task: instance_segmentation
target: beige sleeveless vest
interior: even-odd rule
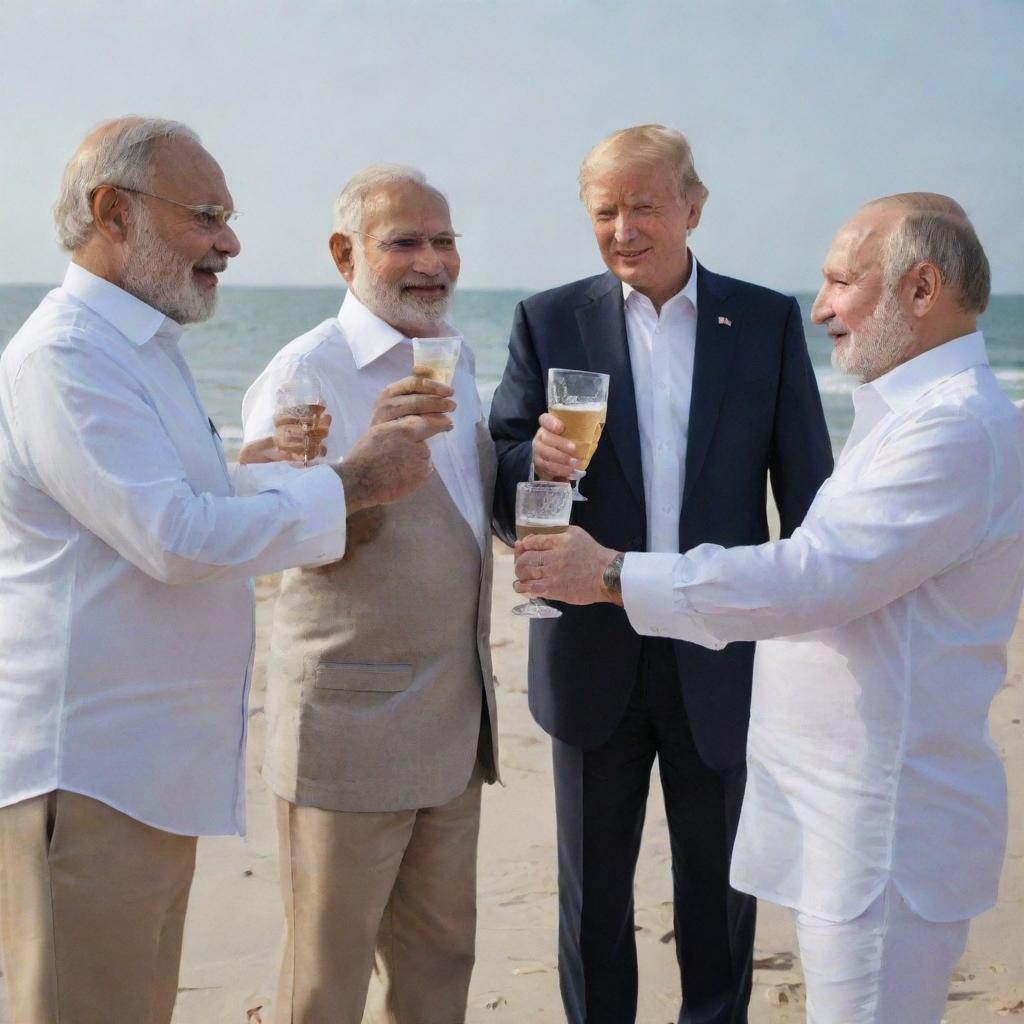
[[[487,781],[497,779],[497,734],[489,641],[492,559],[489,539],[484,552],[436,472],[422,487],[402,501],[357,513],[349,519],[346,553],[342,561],[314,569],[293,569],[284,573],[275,611],[266,703],[267,737],[263,775],[274,792],[291,802],[342,811],[386,811],[442,805],[466,789],[478,754]],[[494,484],[495,458],[491,437],[480,423],[477,436],[484,500],[489,511]]]

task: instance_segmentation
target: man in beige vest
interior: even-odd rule
[[[246,444],[260,458],[274,432],[275,395],[299,370],[320,377],[332,423],[325,447],[329,462],[344,457],[365,427],[415,413],[450,419],[451,428],[429,442],[435,473],[419,493],[378,512],[350,517],[346,557],[330,566],[286,572],[276,607],[267,698],[267,751],[263,771],[276,799],[287,935],[277,998],[277,1024],[360,1024],[376,950],[386,971],[388,1018],[396,1024],[455,1024],[464,1020],[475,945],[476,858],[481,782],[497,780],[497,738],[489,643],[491,567],[489,515],[496,462],[475,387],[471,352],[463,345],[450,390],[413,376],[412,338],[453,334],[445,320],[460,264],[447,201],[417,170],[374,165],[348,181],[336,204],[330,252],[349,289],[338,314],[284,347],[254,384],[242,404]]]

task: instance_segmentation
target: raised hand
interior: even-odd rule
[[[533,462],[538,478],[548,480],[569,481],[573,470],[579,467],[579,462],[574,457],[576,445],[560,436],[564,431],[564,425],[558,418],[549,413],[542,413],[539,418],[539,428],[533,440]]]

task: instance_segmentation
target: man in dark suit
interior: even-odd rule
[[[708,194],[696,173],[689,146],[682,134],[654,124],[617,132],[590,151],[580,170],[580,187],[608,273],[538,294],[516,308],[506,371],[493,400],[490,423],[500,459],[494,518],[504,539],[513,540],[515,485],[531,476],[566,480],[575,454],[560,421],[545,412],[547,370],[558,367],[606,372],[611,376],[605,432],[582,483],[588,502],[574,505],[573,520],[602,544],[620,551],[680,552],[707,541],[731,547],[767,541],[766,486],[769,475],[784,536],[794,531],[832,467],[831,449],[795,299],[713,273],[696,263],[686,244]],[[570,1024],[626,1024],[636,1019],[637,973],[633,921],[633,884],[653,760],[658,757],[672,848],[676,950],[684,985],[680,1024],[743,1024],[750,992],[755,900],[728,887],[729,860],[742,798],[754,644],[734,644],[717,653],[683,642],[637,636],[619,606],[562,606],[563,616],[530,624],[530,710],[552,738],[558,825],[560,912],[559,967],[563,1001]]]

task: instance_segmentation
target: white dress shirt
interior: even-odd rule
[[[684,478],[697,323],[697,264],[691,253],[691,271],[684,288],[662,306],[659,315],[649,298],[624,283],[623,288],[626,328],[635,394],[647,517],[647,552],[679,552],[679,524]]]
[[[192,835],[243,832],[246,705],[254,634],[251,576],[297,564],[318,564],[341,558],[345,544],[345,502],[339,479],[329,466],[307,473],[284,466],[255,467],[238,475],[238,487],[261,492],[236,497],[223,454],[177,346],[181,327],[129,294],[72,263],[61,287],[49,293],[0,357],[0,737],[0,807],[59,788],[85,794],[163,830]]]
[[[328,461],[342,459],[369,425],[375,403],[387,385],[411,374],[413,365],[412,341],[371,312],[349,289],[337,317],[327,320],[282,348],[249,389],[242,403],[243,430],[245,443],[272,435],[276,390],[301,366],[313,370],[325,385],[328,413],[333,417],[326,443]],[[433,465],[457,507],[482,546],[489,541],[490,508],[484,508],[476,431],[483,414],[475,383],[473,353],[463,341],[453,381],[455,403],[454,430],[428,439]]]
[[[758,644],[748,747],[748,782],[731,871],[735,887],[815,916],[840,922],[860,915],[890,880],[916,913],[935,922],[971,917],[994,904],[1007,830],[1005,774],[988,734],[988,709],[1005,676],[1006,646],[1016,621],[1024,579],[1024,418],[1001,391],[987,363],[983,337],[977,333],[938,346],[856,390],[853,431],[831,478],[822,486],[801,527],[787,541],[729,549],[704,544],[681,556],[626,555],[622,581],[625,608],[640,633],[677,637],[718,650],[730,641],[785,637]]]

